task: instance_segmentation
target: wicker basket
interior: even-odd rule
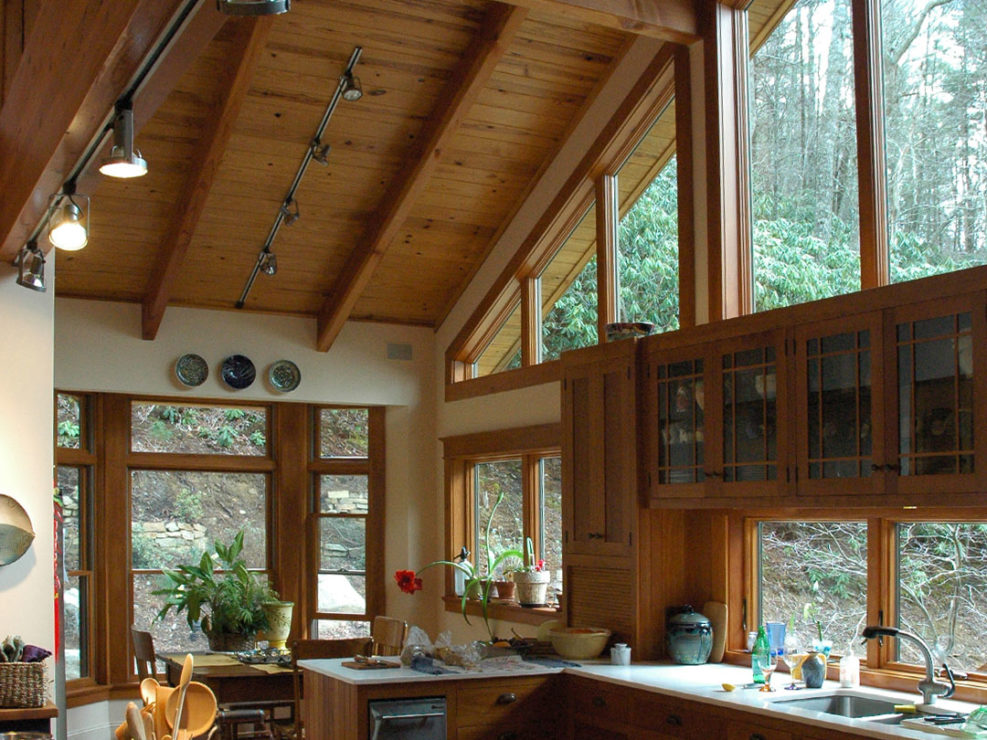
[[[44,664],[40,662],[16,662],[10,663],[0,663],[0,707],[12,708],[39,707],[44,704],[45,694],[45,675]]]

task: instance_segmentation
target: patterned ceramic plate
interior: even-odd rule
[[[22,506],[15,499],[0,493],[0,566],[14,562],[22,556],[30,546],[35,536],[29,516]]]
[[[256,375],[256,371],[253,363],[250,359],[243,355],[232,355],[224,360],[222,367],[222,377],[225,383],[232,388],[238,390],[244,389],[248,387],[254,382]]]
[[[289,392],[295,390],[299,385],[301,378],[300,371],[296,364],[288,360],[282,360],[272,364],[268,370],[268,379],[272,387],[277,390],[283,392]]]
[[[197,354],[190,353],[184,355],[177,360],[175,367],[175,373],[179,381],[184,385],[191,387],[199,386],[207,379],[209,370],[208,365],[204,359]]]

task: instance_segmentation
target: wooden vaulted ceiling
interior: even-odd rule
[[[82,251],[57,255],[56,295],[142,303],[144,338],[153,339],[171,304],[231,310],[237,302],[346,63],[356,46],[364,50],[355,70],[365,93],[360,101],[340,101],[321,140],[331,146],[326,167],[312,162],[295,193],[300,219],[281,228],[271,248],[279,260],[276,276],[258,275],[244,309],[319,317],[319,347],[327,350],[347,318],[432,326],[441,322],[493,244],[495,237],[636,33],[680,41],[696,37],[696,17],[688,0],[513,0],[508,4],[478,0],[294,0],[290,13],[268,18],[226,18],[211,1],[200,0],[181,36],[135,97],[136,145],[150,164],[146,177],[123,181],[97,175],[95,160],[79,178],[79,189],[92,197],[89,245]],[[3,258],[9,261],[44,214],[44,197],[58,187],[102,124],[123,84],[181,2],[141,0],[129,11],[83,0],[42,0],[0,111],[0,174],[8,190],[0,211]],[[48,62],[73,21],[115,36],[79,50],[74,77],[81,88],[53,121],[32,126],[32,98],[59,85]],[[49,18],[43,8],[60,6],[61,18]]]

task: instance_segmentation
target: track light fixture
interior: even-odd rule
[[[36,241],[31,240],[21,250],[17,258],[18,271],[17,284],[36,291],[45,292],[45,262],[44,255],[38,247]]]
[[[117,178],[131,178],[143,176],[147,173],[147,162],[142,157],[139,151],[134,151],[134,133],[133,106],[130,99],[116,103],[113,125],[113,143],[109,156],[105,158],[100,165],[99,170],[102,174]]]
[[[286,225],[291,226],[300,218],[299,204],[294,198],[290,197],[283,202],[280,210]],[[290,210],[292,206],[294,206],[294,210]]]
[[[343,74],[342,83],[342,97],[346,100],[352,102],[358,101],[363,96],[362,87],[358,78],[349,70]]]
[[[311,157],[314,161],[323,166],[328,166],[328,156],[331,149],[330,145],[328,144],[323,145],[320,140],[316,139],[311,142]]]
[[[265,274],[272,276],[276,274],[278,268],[276,255],[266,249],[260,253],[259,262],[259,270]]]
[[[219,11],[228,15],[245,16],[258,16],[282,14],[290,10],[290,0],[217,0],[217,7]]]
[[[63,187],[63,191],[51,196],[52,203],[49,209],[51,216],[48,223],[48,238],[55,247],[69,251],[76,251],[86,246],[88,239],[88,225],[90,200],[88,196],[76,194],[74,181],[70,180]]]

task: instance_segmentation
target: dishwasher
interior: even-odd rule
[[[386,738],[397,738],[411,740],[446,740],[446,701],[445,697],[393,699],[369,701],[370,740],[382,740]]]

